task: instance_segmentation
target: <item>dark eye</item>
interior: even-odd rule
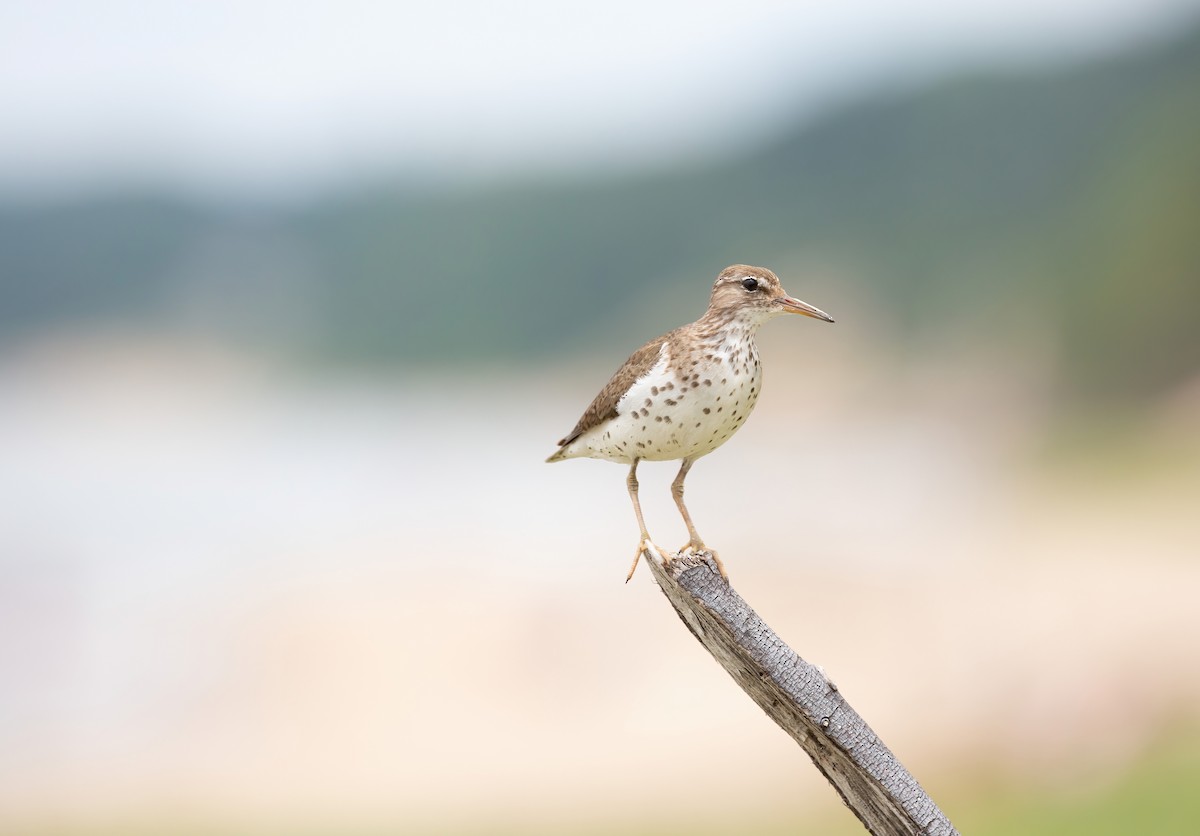
[[[742,283],[743,287],[748,291],[755,291],[758,287],[758,283],[756,279],[752,278],[745,278]]]

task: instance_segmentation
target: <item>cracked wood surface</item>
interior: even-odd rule
[[[924,790],[851,706],[820,668],[806,661],[788,647],[719,574],[714,563],[704,553],[675,557],[666,565],[661,554],[649,549],[642,553],[660,587],[690,631],[756,703],[801,746],[868,831],[879,836],[898,834],[958,834],[953,826]]]

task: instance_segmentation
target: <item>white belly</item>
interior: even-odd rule
[[[761,389],[761,368],[756,351],[751,349],[748,359],[736,362],[719,353],[681,371],[674,371],[665,356],[644,376],[636,382],[617,405],[617,417],[584,434],[572,446],[572,454],[629,463],[635,459],[668,460],[702,457],[722,444],[743,424],[756,403]]]

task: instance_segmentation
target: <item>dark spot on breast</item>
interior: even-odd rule
[[[655,421],[661,423],[664,417],[660,416],[655,416]]]
[[[699,422],[698,421],[695,425],[696,428],[700,428],[701,427],[701,423]]]
[[[663,416],[663,421],[668,424],[672,423],[670,416]]]
[[[642,417],[647,417],[649,413],[647,409],[643,408],[640,410]]]
[[[646,398],[644,404],[647,407],[652,406],[653,402],[650,398]]]
[[[723,410],[723,407],[718,407],[717,411],[720,412],[724,411]]]
[[[710,414],[711,410],[709,407],[705,407],[704,409],[703,407],[703,413],[706,414]]]
[[[651,390],[653,395],[658,395],[659,393],[659,387],[653,385]]]
[[[636,443],[637,447],[645,449],[645,445],[643,442],[639,441],[637,442]]]
[[[724,384],[722,385],[727,384],[728,380],[727,378],[722,378],[721,383]]]
[[[705,386],[711,387],[712,383],[711,379],[706,379],[703,381]]]

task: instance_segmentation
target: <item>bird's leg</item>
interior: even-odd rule
[[[653,547],[656,551],[661,551],[651,540],[645,524],[638,496],[638,481],[636,477],[636,471],[639,460],[635,459],[632,464],[627,479],[627,486],[630,497],[633,504],[640,531],[640,540],[633,561],[626,579],[626,584],[631,579],[639,563],[643,551],[649,546]]]
[[[727,580],[728,576],[720,559],[715,551],[705,546],[698,533],[691,519],[683,499],[684,489],[684,480],[692,465],[694,460],[690,458],[685,458],[677,475],[671,486],[672,495],[688,529],[690,540],[689,544],[680,550],[705,551],[710,553],[722,577]]]
[[[686,524],[690,538],[690,543],[683,549],[702,550],[704,545],[692,521],[683,500],[684,490],[684,480],[692,465],[693,459],[685,458],[677,475],[671,486],[672,496]]]

